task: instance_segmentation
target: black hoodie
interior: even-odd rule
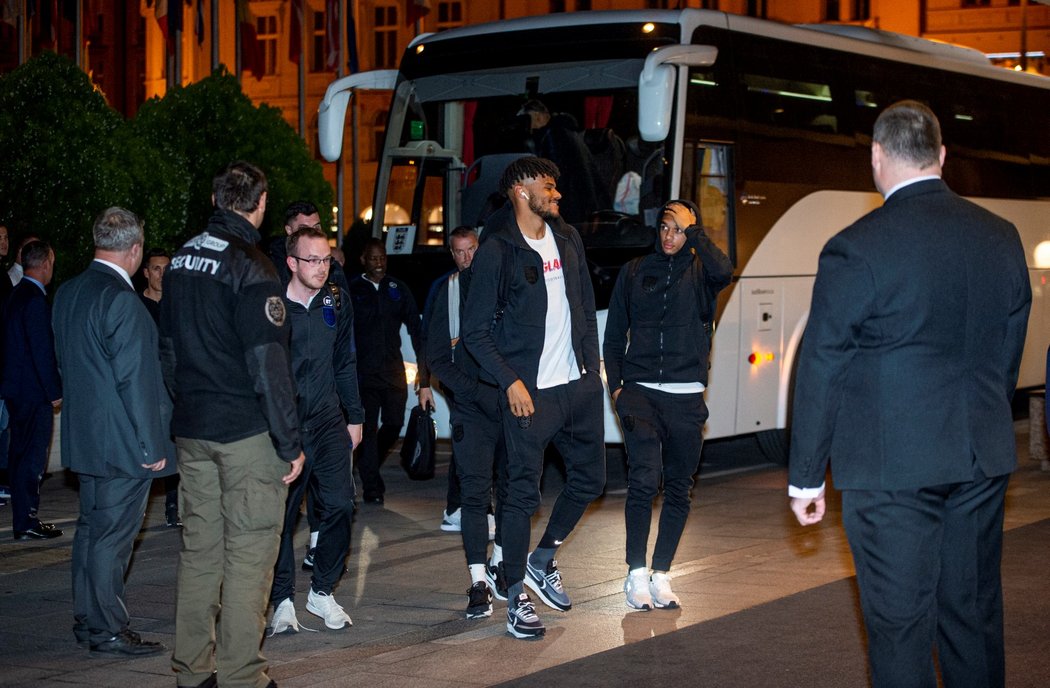
[[[610,391],[614,392],[628,382],[665,383],[700,382],[706,385],[710,343],[704,324],[714,318],[714,298],[731,281],[733,269],[730,260],[706,235],[700,227],[694,225],[687,229],[687,241],[680,251],[669,256],[664,253],[658,236],[654,252],[631,261],[621,269],[610,302],[603,349],[606,374]]]

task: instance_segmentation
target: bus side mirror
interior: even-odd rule
[[[710,66],[716,61],[718,50],[715,46],[695,45],[667,45],[655,49],[647,56],[639,78],[639,98],[638,129],[643,140],[652,142],[663,141],[669,134],[674,91],[676,66]]]
[[[395,86],[398,73],[396,70],[374,70],[367,72],[353,74],[334,81],[328,87],[318,109],[318,131],[319,147],[321,154],[327,161],[332,162],[338,159],[341,153],[346,109],[353,91],[357,89],[392,90]]]

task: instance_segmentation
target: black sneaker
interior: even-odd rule
[[[177,504],[173,505],[166,505],[165,514],[166,526],[174,528],[183,526],[178,510]]]
[[[522,593],[513,600],[509,602],[507,612],[508,619],[507,624],[507,631],[517,639],[540,639],[545,633],[545,628],[535,612],[535,607],[526,593]]]
[[[306,555],[301,566],[302,570],[307,571],[312,571],[314,567],[314,559],[316,547],[309,547]]]
[[[483,580],[473,584],[468,591],[468,603],[465,614],[465,618],[470,619],[477,619],[491,616],[492,612],[492,596],[488,585]]]
[[[488,564],[486,568],[486,577],[489,589],[495,598],[502,601],[506,601],[508,597],[506,576],[503,562],[501,561],[496,565]]]

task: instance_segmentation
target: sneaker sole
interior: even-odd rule
[[[461,532],[461,527],[449,524],[442,523],[440,526],[440,530],[447,532]]]
[[[486,618],[491,616],[493,612],[491,604],[487,610],[472,612],[468,610],[465,614],[465,619],[477,619]]]
[[[509,620],[506,626],[509,634],[518,639],[531,640],[537,640],[541,638],[545,635],[545,628],[534,629],[527,632],[518,631]]]
[[[651,611],[652,609],[651,605],[643,604],[639,605],[633,603],[629,600],[626,601],[626,606],[632,609],[643,611]]]
[[[526,576],[523,582],[534,592],[544,604],[553,609],[564,612],[569,611],[572,607],[571,602],[565,605],[561,605],[547,594],[547,586],[542,586],[534,580],[527,571]]]
[[[352,619],[342,625],[338,626],[333,626],[328,623],[323,614],[314,608],[308,603],[306,607],[307,611],[322,619],[324,622],[326,627],[332,630],[342,630],[353,626]]]
[[[654,604],[655,608],[660,609],[676,609],[680,608],[680,603],[672,601],[666,604],[660,604],[654,600]]]

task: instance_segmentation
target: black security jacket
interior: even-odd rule
[[[667,383],[696,382],[707,383],[710,340],[702,324],[714,318],[714,298],[732,279],[732,263],[698,226],[687,229],[688,241],[676,254],[667,256],[657,240],[654,252],[631,261],[621,269],[610,302],[603,347],[605,369],[610,391],[615,391],[628,382]]]
[[[401,352],[400,327],[405,324],[418,360],[423,352],[420,318],[414,297],[405,283],[388,275],[381,280],[378,288],[361,274],[350,280],[350,289],[356,321],[355,336],[359,382],[362,387],[406,387],[404,364]]]
[[[270,260],[257,248],[259,233],[245,218],[231,211],[216,210],[204,232],[190,239],[175,255],[164,277],[164,297],[161,302],[160,347],[165,381],[176,400],[171,430],[178,437],[228,443],[269,431],[279,456],[288,462],[298,457],[301,447],[288,347],[289,333],[281,284]]]
[[[466,347],[479,363],[487,378],[504,390],[520,378],[529,390],[536,390],[539,362],[544,343],[547,296],[541,256],[527,244],[508,203],[488,219],[481,243],[470,268],[469,286],[461,319],[461,337]],[[566,294],[570,310],[572,347],[581,372],[599,373],[599,359],[595,303],[582,242],[576,229],[557,218],[550,224],[563,266]],[[494,316],[498,305],[502,305],[502,314],[494,324]]]

